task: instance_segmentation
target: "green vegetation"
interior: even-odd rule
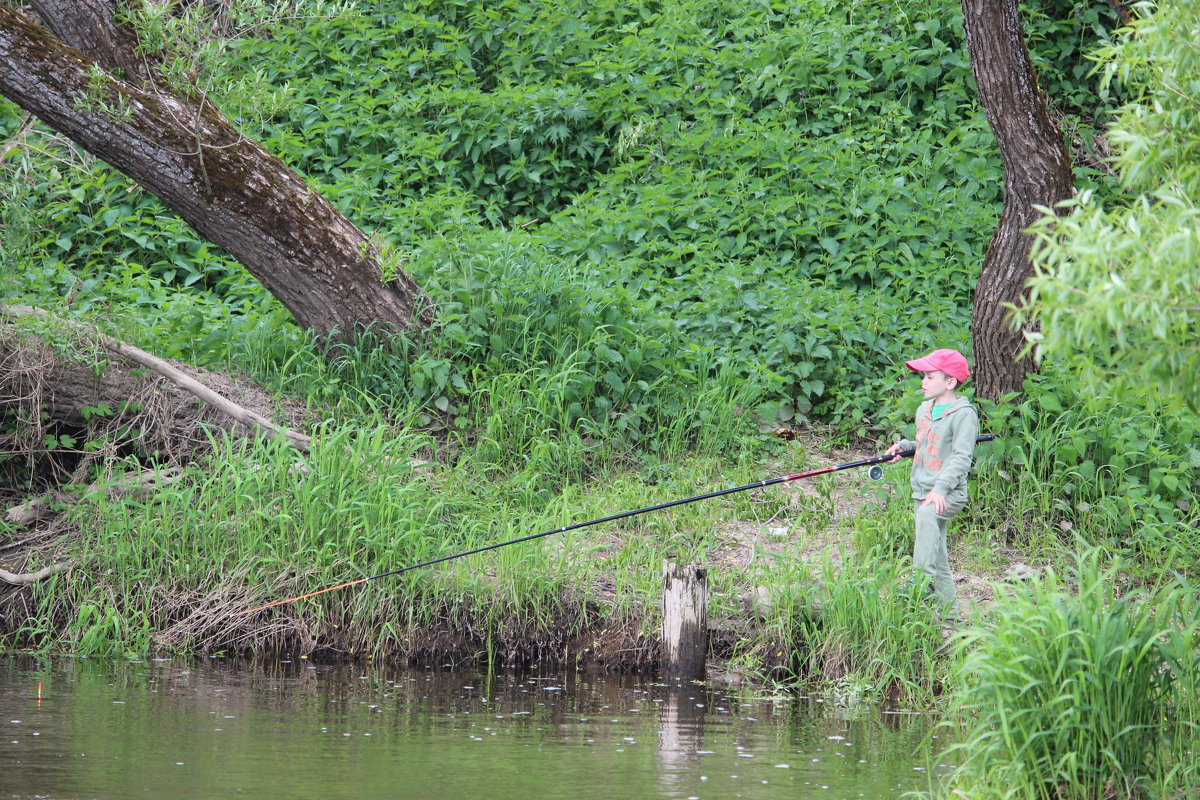
[[[1197,723],[1200,698],[1196,666],[1200,612],[1196,587],[1183,578],[1166,579],[1146,592],[1122,588],[1121,570],[1095,549],[1084,549],[1065,579],[1050,570],[1029,585],[1015,588],[994,623],[972,634],[960,669],[958,697],[952,707],[969,734],[947,754],[959,762],[953,778],[957,796],[1047,800],[1058,798],[1137,797],[1149,791],[1160,797],[1197,781]]]
[[[1106,199],[1085,191],[1067,205],[1066,216],[1045,219],[1039,230],[1039,271],[1026,312],[1038,317],[1046,330],[1034,340],[1043,354],[1069,358],[1081,350],[1089,355],[1079,361],[1079,373],[1088,386],[1131,387],[1135,397],[1145,382],[1188,403],[1193,411],[1200,407],[1196,376],[1200,371],[1200,279],[1195,266],[1200,255],[1200,118],[1197,113],[1194,83],[1200,70],[1200,9],[1189,3],[1167,3],[1128,37],[1102,52],[1105,80],[1115,80],[1132,95],[1109,129],[1124,196]]]
[[[1200,570],[1200,450],[1196,449],[1194,269],[1194,142],[1170,145],[1189,106],[1154,103],[1197,75],[1194,47],[1176,15],[1112,50],[1132,104],[1119,115],[1120,182],[1104,174],[1100,132],[1122,97],[1099,98],[1087,57],[1117,25],[1106,4],[1032,3],[1025,11],[1047,88],[1065,111],[1084,191],[1069,216],[1042,227],[1043,272],[1035,285],[1048,359],[1019,396],[985,406],[986,428],[1003,439],[980,449],[972,505],[955,523],[954,558],[972,573],[998,578],[1012,554],[1053,571],[1031,588],[999,593],[963,653],[949,654],[929,609],[906,591],[912,519],[901,466],[874,492],[861,476],[842,476],[793,491],[740,495],[497,551],[236,620],[230,612],[508,538],[802,468],[840,445],[875,451],[910,423],[919,397],[901,362],[937,345],[968,349],[970,294],[1001,203],[1002,169],[973,92],[957,3],[789,2],[534,3],[422,0],[281,23],[269,35],[229,45],[230,69],[254,72],[266,88],[210,86],[228,113],[383,243],[437,304],[436,326],[422,341],[384,340],[367,330],[354,345],[323,353],[236,262],[204,242],[127,179],[51,137],[28,138],[0,164],[0,277],[6,297],[81,319],[160,355],[248,375],[320,419],[309,455],[267,443],[222,441],[148,501],[89,494],[65,511],[59,552],[82,559],[76,569],[20,591],[29,613],[5,633],[5,645],[94,654],[167,648],[254,648],[529,663],[563,656],[638,666],[651,659],[662,559],[712,563],[712,616],[728,625],[715,644],[732,669],[783,682],[818,682],[847,696],[891,696],[925,704],[953,689],[979,751],[962,767],[984,784],[1039,798],[1077,780],[1099,797],[1110,779],[1144,780],[1147,791],[1198,781],[1183,743],[1197,712],[1193,590],[1176,577]],[[95,430],[59,430],[45,452],[7,453],[0,465],[9,494],[33,494],[64,473],[76,488],[157,462],[163,454]],[[1112,716],[1109,751],[1062,750],[1094,720],[1086,715],[1042,743],[1039,726],[1073,702]],[[1052,669],[1100,669],[1117,658],[1143,697],[1089,694],[1095,687],[1062,684]],[[1117,392],[1078,376],[1080,364],[1135,375],[1150,364],[1155,382]],[[1121,258],[1110,287],[1143,286],[1146,292],[1073,299]],[[1160,747],[1125,751],[1125,723],[1161,726]],[[1118,573],[1086,561],[1071,573],[1080,542],[1120,556]],[[0,138],[14,135],[23,115],[0,102]],[[821,434],[788,444],[767,434],[779,424]],[[1001,698],[1018,675],[1040,691]],[[20,434],[25,421],[5,407],[4,434]],[[1049,777],[1008,782],[1014,766]],[[1024,731],[1032,742],[994,737],[995,729]],[[767,601],[747,616],[746,593]]]
[[[1200,465],[1194,446],[1200,422],[1176,401],[1145,390],[1128,397],[1099,399],[1070,379],[1065,368],[1053,364],[1040,376],[1027,378],[1022,396],[1006,405],[990,408],[988,426],[1004,438],[980,450],[976,469],[979,500],[968,509],[973,522],[1005,543],[1047,559],[1073,546],[1075,534],[1128,557],[1127,566],[1152,581],[1173,554],[1180,568],[1193,575],[1200,564],[1200,540],[1195,527],[1196,470]]]

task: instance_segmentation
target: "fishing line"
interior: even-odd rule
[[[480,547],[475,549],[426,561],[273,602],[244,611],[236,612],[233,616],[245,615],[341,589],[400,574],[405,572],[472,555],[573,530],[726,495],[765,487],[844,470],[881,464],[899,458],[914,457],[915,450],[906,450],[894,455],[880,455],[865,459],[794,474],[772,478],[745,485],[710,492],[577,523],[550,530]],[[983,434],[976,439],[976,444],[995,440],[995,434]]]

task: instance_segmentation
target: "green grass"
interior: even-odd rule
[[[736,646],[735,664],[781,682],[824,687],[848,701],[884,697],[924,706],[940,693],[945,666],[938,652],[943,642],[935,610],[908,589],[908,565],[875,548],[856,552],[841,550],[809,565],[795,559],[775,558],[768,573],[761,576],[768,599],[762,629]]]
[[[604,465],[624,463],[621,452],[600,453],[579,451],[582,441],[541,440],[529,454],[509,453],[507,447],[524,445],[524,431],[514,441],[479,436],[475,452],[490,452],[500,442],[505,458],[479,458],[467,451],[450,463],[426,462],[432,437],[378,420],[315,431],[313,450],[304,456],[278,443],[225,443],[214,454],[187,467],[184,479],[163,489],[148,503],[112,500],[100,492],[74,509],[72,522],[82,533],[74,549],[85,558],[88,571],[106,577],[98,582],[50,581],[42,595],[44,616],[57,621],[67,614],[64,642],[43,639],[39,644],[96,650],[146,647],[150,642],[108,622],[107,610],[147,615],[172,645],[223,644],[262,621],[247,618],[234,627],[219,611],[231,600],[245,607],[442,556],[695,492],[685,481],[719,479],[717,459],[692,456],[693,467],[653,486]],[[408,615],[425,626],[469,615],[483,629],[500,618],[555,634],[548,622],[565,612],[591,578],[586,532],[565,534],[562,541],[537,541],[394,578],[388,583],[303,602],[282,611],[317,629],[322,620],[335,619],[352,630],[358,653],[400,604],[412,607]],[[708,511],[681,509],[667,521],[647,519],[625,526],[633,533],[653,533],[663,523],[693,529]],[[615,478],[607,490],[585,497],[580,475],[558,469],[554,484],[544,480],[550,468],[573,459],[588,470],[589,480]],[[703,552],[703,541],[668,535],[647,548],[656,557],[670,550],[694,557]],[[268,624],[250,638],[264,646],[283,646]],[[197,616],[198,627],[177,616],[184,612]],[[676,433],[694,446],[692,430]],[[197,593],[212,593],[209,609]],[[168,632],[178,623],[182,639]]]
[[[1123,587],[1119,562],[1112,562],[1098,549],[1083,550],[1074,567],[1062,576],[1051,570],[1030,584],[1010,589],[983,627],[970,635],[956,681],[958,689],[951,707],[955,723],[964,727],[967,735],[945,755],[959,764],[950,783],[958,796],[1034,800],[1110,797],[1182,797],[1186,787],[1200,787],[1195,748],[1197,732],[1197,634],[1200,611],[1195,586],[1167,570],[1159,584],[1145,591]]]

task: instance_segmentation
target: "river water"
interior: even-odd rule
[[[233,796],[264,798],[484,798],[488,800],[692,798],[891,798],[930,788],[931,775],[948,769],[925,761],[934,721],[930,716],[845,707],[819,699],[762,697],[746,691],[703,687],[671,688],[640,676],[547,672],[484,674],[474,672],[312,664],[303,659],[248,663],[215,659],[98,660],[0,656],[0,798],[213,798]]]

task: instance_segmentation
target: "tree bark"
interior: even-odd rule
[[[1019,357],[1025,342],[1024,332],[1014,327],[1006,304],[1018,304],[1026,292],[1026,285],[1033,272],[1029,257],[1033,239],[1025,230],[1041,215],[1036,206],[1051,207],[1073,195],[1073,177],[1069,154],[1060,131],[1051,118],[1027,51],[1016,0],[962,0],[965,33],[973,72],[981,102],[1000,149],[1005,175],[1004,207],[1000,222],[988,245],[973,303],[973,342],[978,396],[995,401],[1008,392],[1020,392],[1024,376],[1036,368],[1031,356]]]
[[[277,158],[238,131],[202,96],[195,100],[141,88],[114,75],[14,9],[0,6],[0,93],[152,192],[204,237],[229,251],[290,310],[301,327],[347,342],[358,328],[370,324],[398,329],[427,326],[432,311],[425,295],[407,274],[382,275],[378,250],[359,229]],[[75,6],[79,14],[88,13],[77,4],[57,0],[49,5]]]
[[[136,51],[137,41],[132,32],[114,22],[114,4],[109,0],[29,0],[31,5],[47,28],[66,44],[88,55],[108,72],[120,75],[126,80],[142,87],[148,75],[145,66]]]

